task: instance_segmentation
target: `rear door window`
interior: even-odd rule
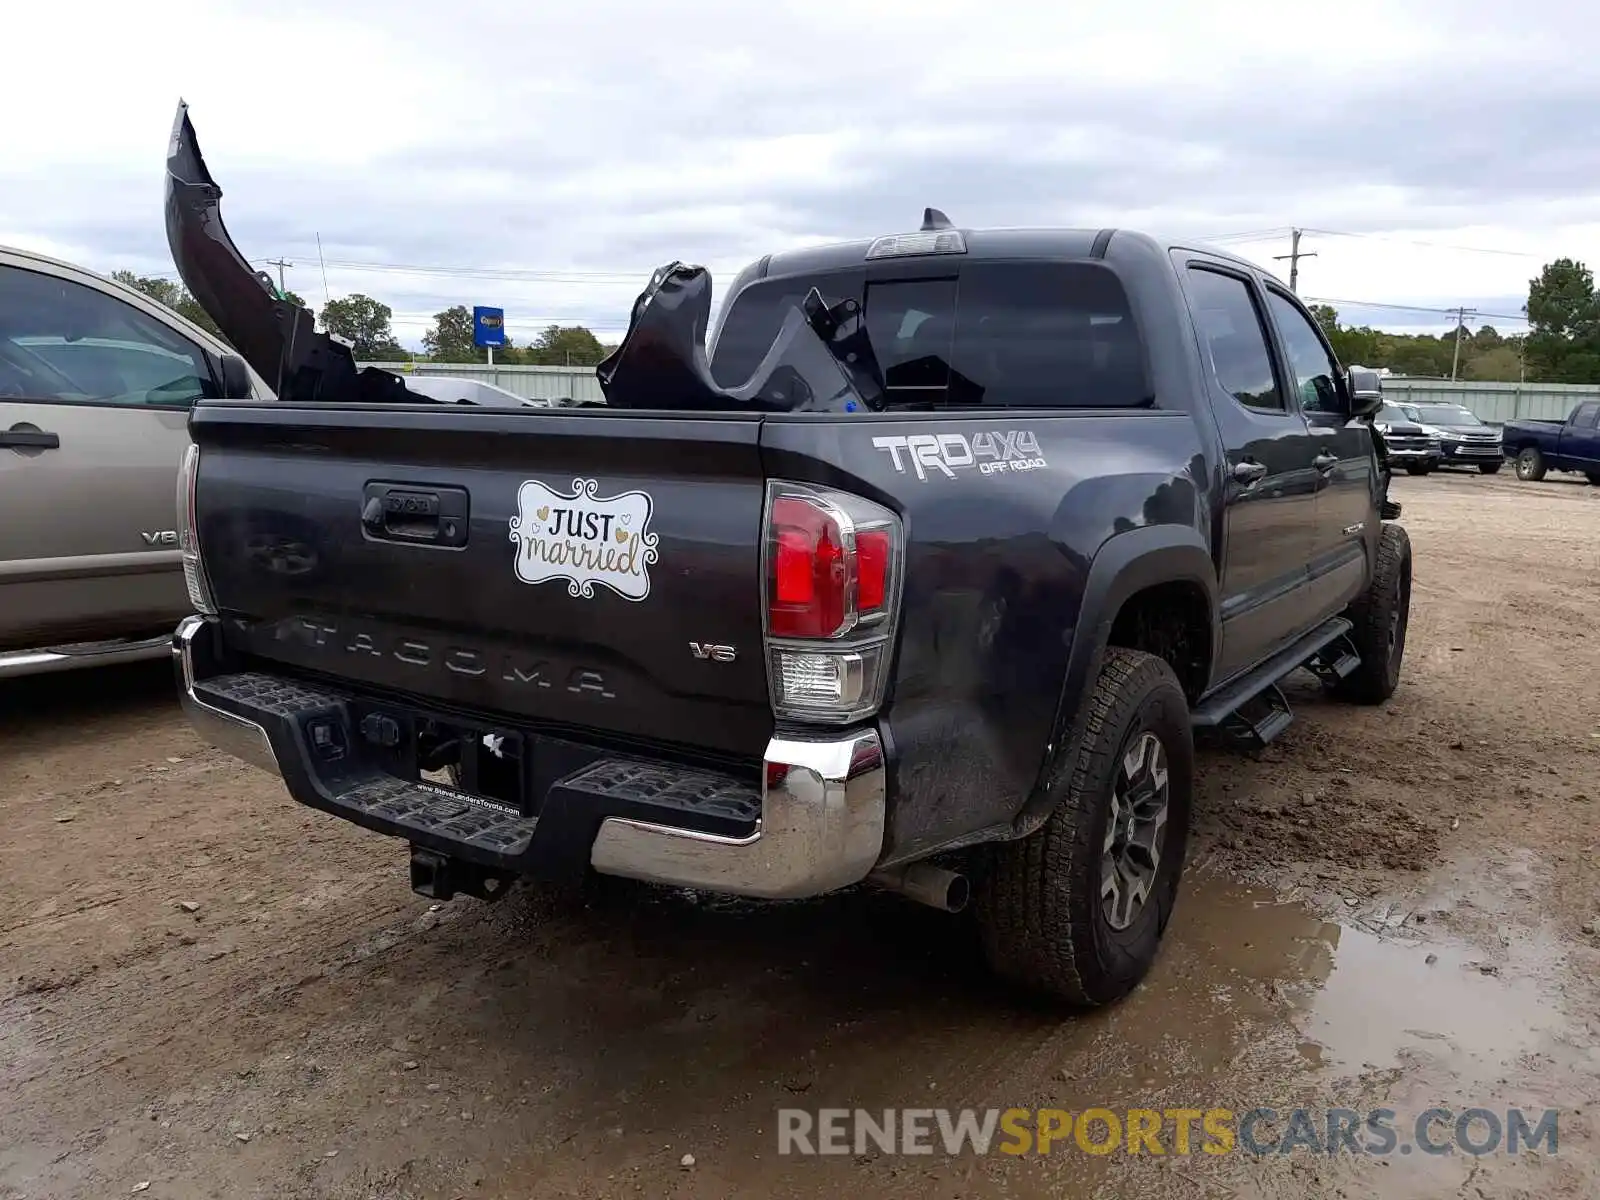
[[[746,383],[777,334],[786,315],[814,285],[831,304],[852,295],[862,300],[868,333],[890,403],[915,407],[1123,407],[1148,404],[1151,397],[1142,345],[1123,287],[1111,269],[1097,264],[981,261],[961,264],[956,275],[944,279],[876,280],[862,285],[862,272],[755,283],[736,298],[716,347],[712,373],[723,387]]]
[[[1275,377],[1266,332],[1249,283],[1242,277],[1191,265],[1187,276],[1191,297],[1190,306],[1215,381],[1241,404],[1256,410],[1286,412],[1286,406]]]

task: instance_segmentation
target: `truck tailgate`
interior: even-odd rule
[[[200,451],[196,519],[206,570],[231,643],[257,657],[475,711],[758,759],[773,726],[762,652],[760,532],[764,495],[758,417],[693,418],[628,413],[227,403],[197,407],[190,427]]]

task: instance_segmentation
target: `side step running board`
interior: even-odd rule
[[[1326,686],[1331,687],[1354,672],[1360,666],[1360,656],[1353,643],[1346,634],[1329,643],[1304,665]]]
[[[1193,711],[1190,722],[1197,732],[1215,730],[1248,747],[1260,749],[1275,739],[1293,722],[1293,712],[1277,684],[1302,665],[1313,671],[1326,684],[1350,674],[1360,663],[1348,636],[1353,626],[1345,617],[1333,618],[1275,654],[1257,668],[1227,684]]]
[[[171,657],[172,650],[172,634],[164,633],[153,638],[134,640],[125,639],[93,643],[82,643],[0,654],[0,678],[28,676],[96,666],[106,666]]]

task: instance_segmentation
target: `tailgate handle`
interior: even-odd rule
[[[469,498],[465,489],[373,482],[366,485],[361,513],[364,535],[373,539],[454,548],[465,546],[469,525]]]

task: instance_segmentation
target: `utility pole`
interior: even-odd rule
[[[265,264],[271,266],[276,266],[278,270],[279,286],[279,291],[282,292],[286,290],[284,274],[285,268],[295,265],[291,262],[280,259],[274,260],[264,260]]]
[[[1289,255],[1275,256],[1275,261],[1287,260],[1291,263],[1290,269],[1289,284],[1291,291],[1297,293],[1298,273],[1298,265],[1301,258],[1317,256],[1317,252],[1301,252],[1299,248],[1303,231],[1295,227],[1291,231],[1291,251]]]
[[[1477,309],[1463,306],[1459,306],[1454,311],[1457,316],[1452,363],[1451,380],[1455,381],[1457,377],[1460,355],[1461,335],[1465,320],[1468,315],[1477,315]]]

